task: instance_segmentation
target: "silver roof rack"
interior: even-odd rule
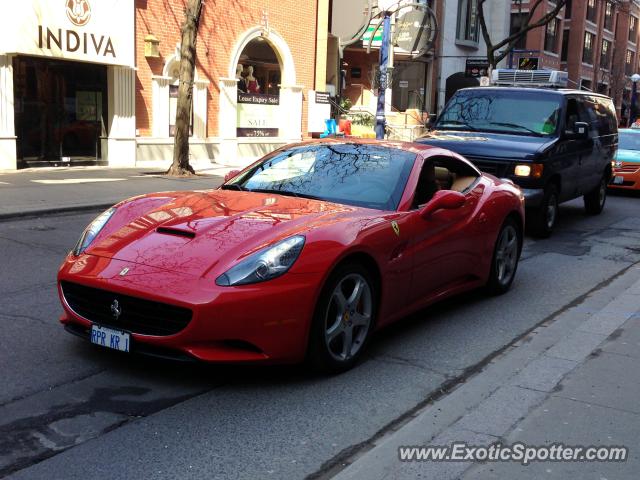
[[[514,86],[552,88],[566,88],[568,84],[568,72],[552,70],[527,70],[505,69],[497,69],[492,71],[492,84],[502,86]]]

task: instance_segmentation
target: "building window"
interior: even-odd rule
[[[585,90],[592,91],[592,81],[587,79],[581,79],[580,89]]]
[[[520,31],[524,25],[527,17],[527,13],[511,13],[510,35]],[[516,42],[514,46],[515,49],[526,49],[526,39],[527,35],[522,35]]]
[[[596,23],[597,21],[597,5],[596,0],[587,0],[587,6],[586,19],[592,23]]]
[[[550,52],[557,53],[558,36],[558,32],[560,28],[560,20],[556,18],[551,21],[546,25],[545,30],[545,39],[544,50]]]
[[[565,12],[564,17],[565,19],[569,19],[571,18],[572,10],[572,0],[567,0],[565,4]]]
[[[605,69],[609,69],[610,65],[611,46],[611,42],[603,39],[602,44],[600,60],[600,66]]]
[[[585,32],[583,49],[582,60],[583,63],[592,64],[593,62],[593,47],[595,35],[589,32]]]
[[[568,58],[568,52],[570,35],[570,31],[569,29],[565,29],[563,33],[562,44],[561,57],[561,61],[566,62]]]
[[[630,16],[629,27],[629,35],[628,39],[633,43],[636,43],[637,37],[637,18],[633,16]]]
[[[631,75],[633,72],[633,68],[634,52],[630,50],[626,50],[625,65],[625,71],[626,75]]]
[[[458,7],[458,12],[457,39],[464,42],[469,42],[478,43],[478,19],[477,12],[478,0],[460,0]]]
[[[611,1],[607,1],[605,4],[604,28],[609,31],[613,31],[614,23],[614,6]]]

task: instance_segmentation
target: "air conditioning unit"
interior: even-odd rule
[[[548,87],[565,88],[568,84],[568,72],[549,70],[527,70],[505,69],[497,69],[492,71],[492,84],[496,85],[511,86]]]

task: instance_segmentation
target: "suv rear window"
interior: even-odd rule
[[[468,130],[484,132],[505,133],[519,135],[544,136],[553,136],[557,132],[561,109],[561,96],[546,94],[542,92],[488,89],[471,89],[458,91],[447,104],[434,128],[444,130]]]

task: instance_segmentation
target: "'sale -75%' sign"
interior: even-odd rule
[[[255,94],[239,93],[237,109],[238,114],[237,133],[237,137],[277,137],[279,130],[278,122],[279,104],[279,95]]]

